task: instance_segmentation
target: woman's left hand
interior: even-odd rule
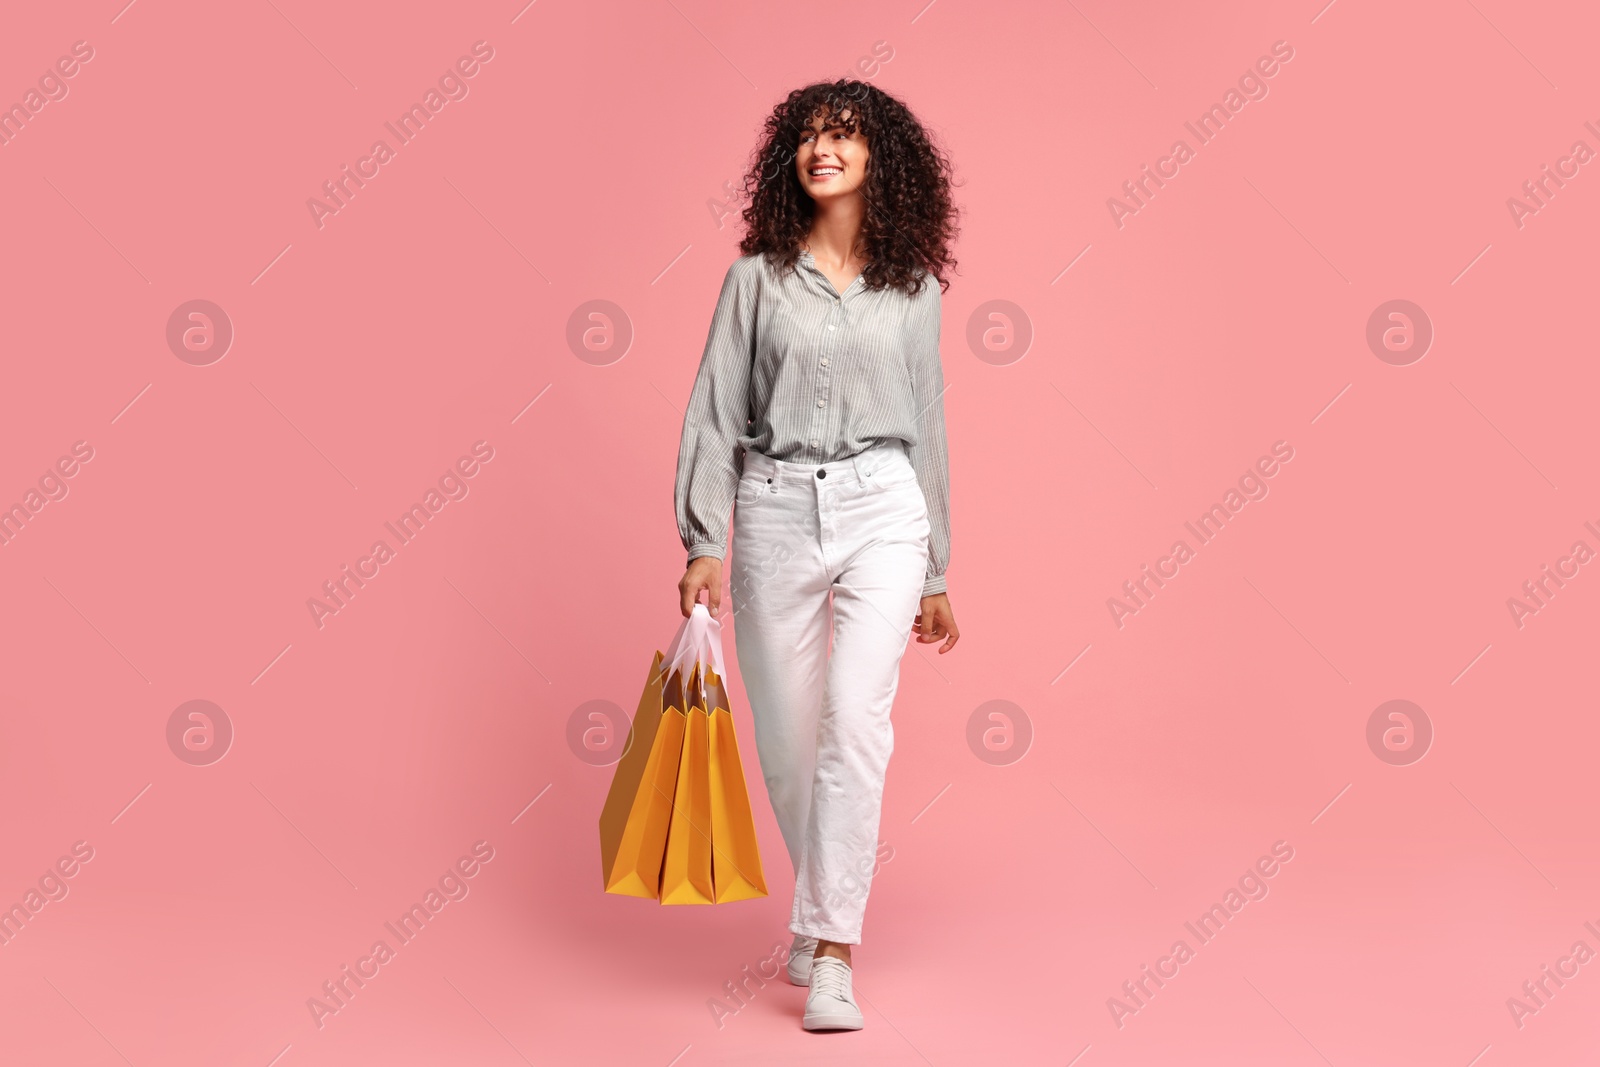
[[[917,632],[917,643],[930,643],[941,640],[946,642],[937,650],[941,655],[951,650],[959,639],[959,631],[955,624],[952,608],[946,593],[938,593],[922,597],[914,628]]]

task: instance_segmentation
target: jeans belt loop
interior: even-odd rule
[[[856,454],[853,460],[859,486],[865,487],[874,474],[876,457],[872,455],[873,450],[869,450]]]

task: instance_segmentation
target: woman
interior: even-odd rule
[[[685,617],[705,590],[710,612],[719,613],[730,506],[737,547],[730,573],[737,655],[751,706],[760,765],[796,873],[789,978],[809,988],[803,1025],[808,1030],[862,1028],[851,985],[851,945],[859,944],[865,903],[877,857],[881,799],[893,739],[890,712],[909,631],[946,654],[959,640],[943,574],[950,554],[948,476],[939,350],[942,275],[954,262],[948,246],[955,229],[947,162],[903,103],[867,83],[843,80],[795,90],[772,114],[745,187],[751,194],[741,252],[725,277],[683,426],[675,485],[677,520],[689,563],[678,588]]]

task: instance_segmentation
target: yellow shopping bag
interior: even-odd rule
[[[709,671],[705,687],[710,714],[710,788],[714,895],[717,903],[767,896],[753,820],[729,702],[721,678],[713,671]]]
[[[686,726],[682,746],[660,887],[660,903],[665,904],[715,903],[713,882],[709,724],[699,666],[691,675]]]
[[[600,819],[604,891],[658,899],[663,904],[719,903],[767,895],[724,677],[719,623],[698,603],[664,654],[657,651]]]
[[[603,883],[606,892],[652,898],[657,898],[685,728],[682,678],[663,667],[664,654],[657,651],[634,718],[624,755],[619,762],[600,819]]]

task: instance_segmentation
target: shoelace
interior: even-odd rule
[[[853,1002],[850,992],[849,967],[833,957],[824,956],[817,959],[813,964],[811,974],[811,988],[813,992]]]

